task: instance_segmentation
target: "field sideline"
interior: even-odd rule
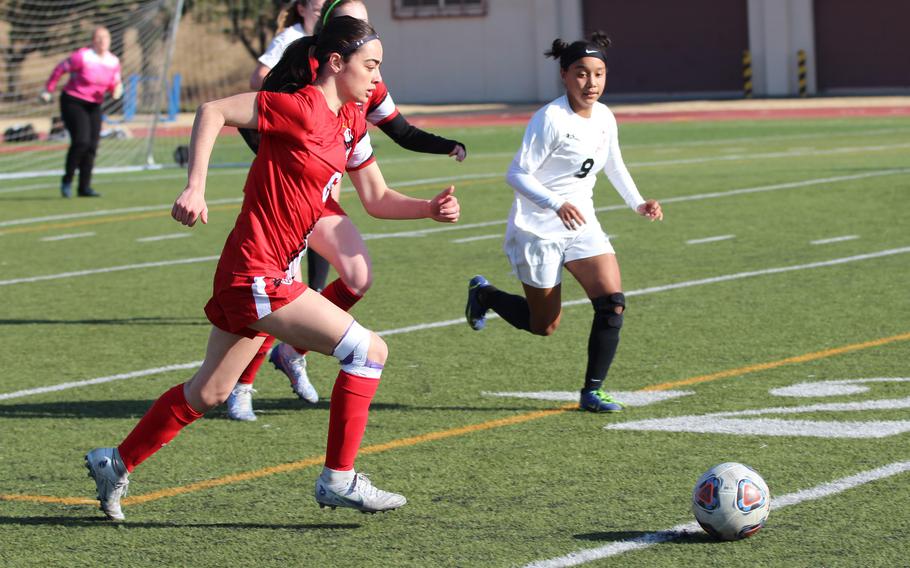
[[[218,408],[135,471],[122,524],[101,521],[80,458],[88,448],[117,443],[160,393],[185,379],[199,363],[208,327],[202,313],[218,252],[238,210],[242,168],[213,169],[208,188],[210,224],[186,230],[169,219],[170,204],[181,187],[181,171],[168,170],[98,177],[102,200],[60,200],[53,180],[0,181],[0,298],[6,308],[0,322],[4,368],[0,381],[2,566],[92,564],[101,552],[109,562],[130,566],[231,564],[397,566],[655,566],[751,564],[766,566],[897,566],[907,562],[910,519],[898,512],[908,500],[910,301],[905,291],[910,240],[904,216],[910,203],[909,117],[840,116],[816,119],[695,121],[621,124],[624,158],[644,195],[663,201],[666,221],[649,224],[628,211],[603,178],[595,191],[599,218],[616,247],[630,304],[620,351],[608,383],[631,403],[622,415],[598,416],[573,411],[590,319],[589,304],[575,282],[565,281],[563,325],[552,338],[525,337],[494,317],[482,333],[470,332],[462,318],[466,279],[480,272],[505,289],[518,290],[499,245],[511,196],[501,178],[524,129],[521,124],[447,128],[442,133],[466,142],[471,153],[464,164],[404,152],[376,133],[375,146],[386,180],[411,195],[429,197],[453,179],[464,213],[457,226],[367,218],[352,191],[344,191],[341,202],[366,237],[374,263],[375,283],[353,315],[386,337],[391,353],[358,463],[380,486],[405,493],[410,504],[393,514],[370,516],[316,508],[310,491],[321,462],[334,362],[311,356],[310,371],[323,399],[305,408],[276,371],[264,368],[256,385],[257,423],[231,423]],[[716,543],[693,528],[688,496],[698,474],[721,461],[743,461],[764,474],[775,501],[767,527],[746,542]],[[246,157],[237,139],[225,139],[216,152],[226,162]]]

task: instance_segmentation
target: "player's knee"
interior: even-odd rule
[[[625,307],[626,306],[624,293],[618,292],[611,294],[598,297],[591,300],[595,313],[595,319],[599,319],[609,327],[618,329],[622,327],[623,323]]]
[[[232,391],[233,385],[228,385],[223,388],[211,381],[203,381],[198,372],[189,383],[186,393],[186,397],[188,404],[196,410],[204,413],[224,403],[227,399]]]
[[[72,151],[80,155],[83,155],[91,150],[91,142],[87,139],[78,139],[78,138],[72,141]]]
[[[389,352],[387,343],[382,338],[373,332],[371,332],[371,340],[370,347],[368,351],[368,358],[372,361],[374,361],[382,365],[384,365],[388,357]]]
[[[341,279],[351,291],[359,296],[363,296],[368,291],[372,284],[373,278],[371,267],[365,265],[351,271]]]
[[[545,336],[553,335],[560,325],[561,319],[561,313],[558,313],[555,318],[548,318],[537,320],[532,318],[531,325],[531,331],[534,335]]]
[[[342,370],[352,375],[371,378],[379,378],[388,355],[388,348],[386,344],[379,336],[364,327],[354,320],[342,337],[332,354],[339,360]]]

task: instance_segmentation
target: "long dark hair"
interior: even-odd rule
[[[320,66],[325,65],[331,53],[340,53],[345,61],[363,44],[362,40],[370,36],[376,36],[375,30],[367,22],[347,16],[331,18],[318,35],[300,38],[289,45],[278,62],[264,78],[261,90],[275,92],[294,92],[314,82],[316,78],[312,73],[310,63],[310,56],[314,57]]]
[[[590,52],[585,50],[597,50],[600,58],[605,60],[605,51],[612,43],[608,36],[602,31],[594,31],[588,40],[582,40],[576,41],[570,44],[561,39],[554,40],[550,50],[546,51],[544,55],[560,61],[561,69],[566,70],[577,59],[579,55]]]

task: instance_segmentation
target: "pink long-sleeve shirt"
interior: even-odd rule
[[[106,92],[113,92],[115,88],[121,81],[121,68],[119,60],[116,56],[109,52],[99,56],[91,47],[84,47],[73,52],[70,56],[55,67],[45,87],[46,91],[53,92],[61,76],[65,73],[70,73],[70,79],[62,90],[71,96],[94,103],[102,103]]]

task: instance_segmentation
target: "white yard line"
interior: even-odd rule
[[[491,234],[457,239],[454,239],[450,242],[459,244],[477,241],[484,240],[494,239],[504,237],[500,232],[495,234]]]
[[[55,221],[65,221],[88,218],[97,217],[154,211],[170,210],[173,206],[173,203],[169,204],[155,205],[92,211],[67,214],[50,215],[46,216],[16,219],[0,222],[0,227],[5,227],[32,224]],[[229,198],[206,201],[208,206],[236,203],[242,203],[242,198]]]
[[[722,161],[739,161],[801,157],[808,157],[832,155],[851,153],[883,151],[910,147],[910,143],[897,144],[839,148],[820,150],[802,150],[779,152],[728,155],[677,159],[645,162],[630,162],[626,165],[631,168],[652,167],[674,165],[686,165]]]
[[[14,193],[26,191],[53,189],[59,191],[60,185],[59,179],[51,182],[45,182],[28,185],[19,185],[12,187],[0,188],[0,194],[9,193]],[[187,174],[185,170],[180,170],[175,168],[172,173],[166,173],[130,178],[130,180],[141,181],[153,181],[186,179]],[[245,170],[249,168],[249,164],[243,165],[230,165],[210,166],[208,176],[221,175],[236,175],[236,170]],[[107,178],[101,177],[93,178],[93,185],[123,185],[125,182],[123,177]],[[98,172],[94,169],[93,174]]]
[[[52,236],[44,237],[39,240],[45,242],[49,242],[65,240],[79,238],[95,236],[96,233],[92,232],[85,232],[81,233],[67,234]]]
[[[675,149],[680,147],[697,146],[715,146],[736,143],[764,143],[784,140],[822,138],[826,140],[833,138],[865,136],[903,132],[910,132],[908,129],[901,129],[890,128],[861,131],[854,131],[839,133],[809,133],[769,136],[740,137],[720,139],[650,143],[634,143],[622,144],[623,149],[639,148],[650,149]],[[408,163],[439,160],[441,156],[422,156],[406,157],[379,159],[380,166],[387,164]],[[474,160],[483,159],[509,157],[515,156],[515,151],[509,152],[491,152],[479,154],[469,153],[469,157]]]
[[[192,236],[190,232],[182,232],[156,236],[137,238],[135,242],[154,242],[158,241],[185,238]]]
[[[821,178],[752,187],[659,199],[662,204],[684,202],[728,197],[773,191],[803,188],[818,185],[823,185],[869,178],[874,177],[910,174],[910,168],[893,169],[881,170],[859,174]],[[506,219],[466,224],[458,224],[411,231],[405,231],[390,233],[363,234],[365,240],[389,238],[416,237],[422,237],[441,232],[487,227],[506,224]],[[597,207],[595,212],[605,212],[629,209],[625,204]]]
[[[851,175],[821,178],[734,190],[674,198],[662,199],[663,202],[699,199],[729,195],[794,187],[853,180],[880,176],[910,174],[909,168],[896,168]],[[0,221],[0,228],[5,227],[54,221],[62,221],[94,217],[171,209],[172,203],[165,204],[54,215]],[[407,187],[430,183],[443,183],[462,180],[485,179],[504,177],[504,172],[493,172],[460,176],[428,178],[388,184],[394,188]],[[211,200],[207,202],[208,206],[242,202],[242,197]]]
[[[848,263],[886,257],[894,255],[910,253],[910,246],[899,248],[805,264],[743,272],[675,283],[628,291],[624,294],[629,297],[663,292],[678,289],[767,275],[832,266]],[[107,382],[124,378],[132,378],[130,372],[122,375],[113,375],[114,378],[107,377],[67,383],[12,393],[0,394],[0,400],[25,396],[32,394]],[[466,325],[463,317],[447,320],[419,324],[375,332],[381,336],[388,336],[459,325]],[[585,298],[563,302],[561,306],[566,307],[588,304],[589,300]],[[159,370],[152,369],[131,372],[142,376],[164,372]],[[177,368],[191,368],[199,362],[179,364]],[[206,260],[213,260],[219,257],[206,257],[199,259],[190,259],[196,262]],[[491,313],[487,316],[490,320],[497,318],[496,314]],[[156,369],[170,369],[175,366],[167,366]],[[136,267],[144,267],[149,265],[132,265]],[[161,263],[148,263],[153,266]],[[124,270],[128,268],[118,267]]]
[[[731,235],[724,235],[694,239],[687,240],[686,245],[701,244],[729,240],[735,238],[735,235],[729,234]]]
[[[528,563],[524,568],[559,568],[575,566],[625,553],[644,549],[662,543],[702,533],[702,529],[695,522],[691,522],[631,539],[615,542],[599,547],[579,550],[560,557]],[[881,467],[845,477],[807,489],[798,491],[773,498],[771,506],[772,520],[774,512],[786,507],[835,495],[860,486],[910,471],[910,461],[892,463]]]
[[[138,269],[188,264],[218,260],[220,255],[211,256],[143,263],[77,271],[46,275],[12,279],[6,280],[0,280],[0,286],[4,286],[24,283],[28,283],[91,275]]]
[[[57,384],[48,386],[22,390],[4,394],[0,394],[0,400],[5,400],[52,392],[128,379],[164,373],[177,370],[195,369],[201,365],[203,361],[195,361],[190,363],[176,364],[166,366],[123,373],[79,381],[75,381]]]
[[[847,241],[859,239],[859,235],[847,235],[843,236],[829,238],[810,241],[810,245],[817,245],[828,244]]]

